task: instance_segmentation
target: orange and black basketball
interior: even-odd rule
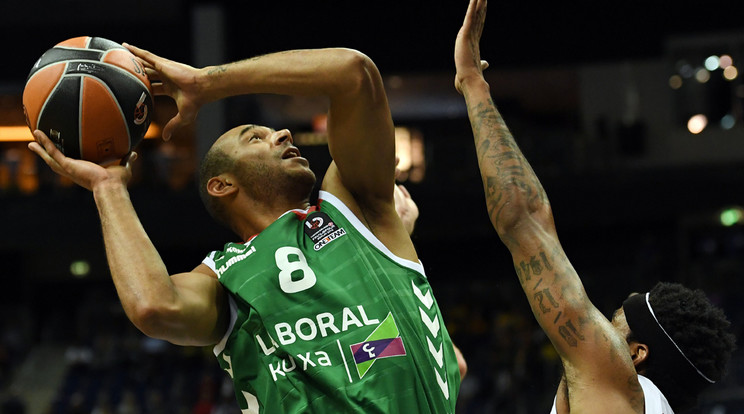
[[[41,129],[66,156],[104,164],[119,160],[129,153],[143,139],[151,121],[153,102],[151,86],[143,67],[133,54],[120,44],[100,37],[83,36],[69,39],[58,44],[44,53],[30,71],[23,94],[23,104],[27,124],[31,130]]]

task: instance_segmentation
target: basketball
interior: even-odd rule
[[[152,115],[153,101],[151,85],[142,65],[135,56],[120,44],[100,37],[83,36],[69,39],[59,43],[44,53],[33,66],[28,76],[23,93],[23,106],[27,124],[32,132],[37,129],[46,133],[60,151],[67,157],[86,160],[100,164],[108,164],[120,160],[140,143],[149,127]]]

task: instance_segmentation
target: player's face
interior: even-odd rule
[[[268,196],[279,194],[283,194],[288,191],[310,192],[315,182],[315,175],[309,167],[308,161],[301,156],[300,152],[293,144],[292,136],[289,130],[285,129],[277,131],[267,127],[255,125],[245,125],[233,129],[220,138],[222,149],[236,161],[236,169],[234,173],[244,188],[258,195]]]

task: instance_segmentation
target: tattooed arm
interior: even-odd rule
[[[482,73],[486,65],[480,59],[480,40],[485,19],[486,0],[471,0],[462,28],[458,34],[455,50],[456,75],[455,87],[464,96],[475,139],[476,151],[486,196],[488,214],[502,241],[511,253],[518,278],[536,318],[560,355],[565,371],[564,395],[559,395],[559,412],[568,412],[569,407],[579,411],[603,407],[602,412],[643,412],[643,398],[625,340],[589,300],[580,279],[563,251],[557,236],[551,209],[545,191],[531,167],[520,150],[491,98],[489,86]]]

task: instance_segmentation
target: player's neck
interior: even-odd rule
[[[234,215],[233,230],[245,241],[257,234],[260,233],[285,213],[292,210],[305,210],[310,207],[308,199],[300,202],[291,202],[275,199],[270,203],[243,203]]]

